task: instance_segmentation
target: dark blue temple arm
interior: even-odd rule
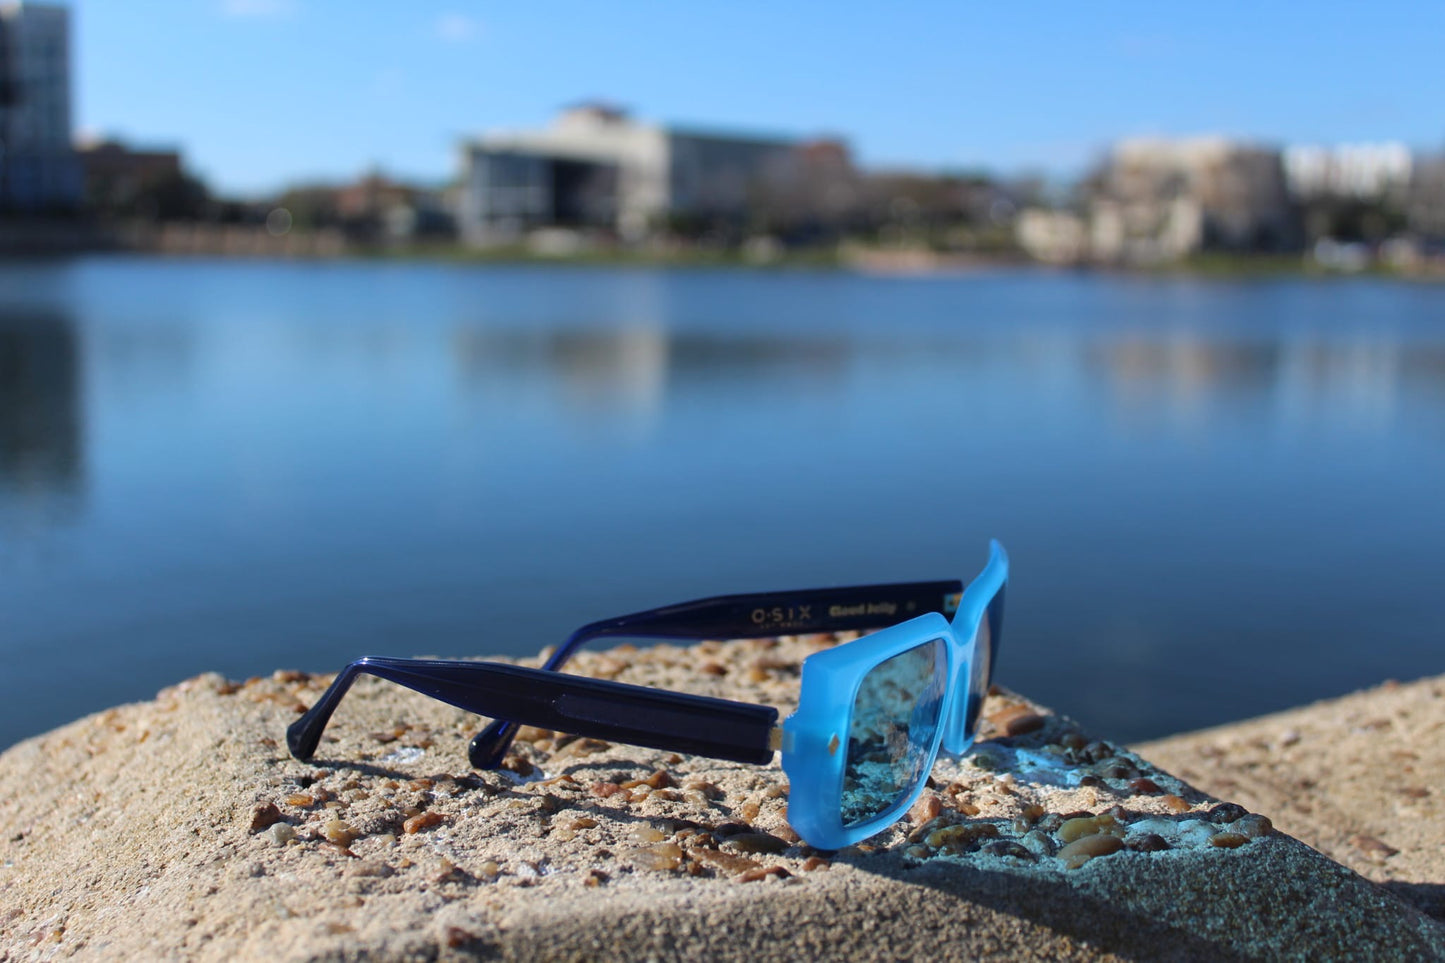
[[[771,738],[778,714],[775,708],[498,663],[367,657],[347,665],[312,708],[286,730],[291,755],[304,762],[312,757],[331,715],[357,676],[367,674],[391,681],[467,711],[529,725],[628,744],[755,764],[767,763],[772,757]]]
[[[927,612],[938,612],[951,616],[964,586],[960,580],[826,588],[711,597],[593,622],[573,632],[542,666],[547,670],[559,670],[581,646],[590,640],[609,637],[707,639],[759,638],[788,634],[868,630],[885,627]],[[468,754],[473,766],[480,769],[497,768],[513,740],[519,721],[497,712],[494,722],[472,739]]]

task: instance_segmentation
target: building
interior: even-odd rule
[[[76,209],[83,193],[80,168],[71,147],[71,81],[69,38],[69,12],[65,7],[31,3],[11,3],[0,6],[0,146],[0,210],[29,213]]]
[[[1084,261],[1088,254],[1088,227],[1080,216],[1070,211],[1028,208],[1018,214],[1014,224],[1014,236],[1020,248],[1035,260],[1055,264],[1074,264]]]
[[[1399,142],[1343,144],[1333,147],[1298,145],[1286,148],[1283,158],[1286,181],[1291,196],[1301,199],[1332,198],[1372,201],[1382,201],[1401,198],[1411,183],[1412,155],[1408,147]]]
[[[1209,250],[1263,251],[1294,247],[1297,233],[1279,152],[1215,137],[1179,140],[1128,140],[1120,143],[1090,185],[1090,248],[1094,259],[1143,263],[1172,260]]]
[[[584,104],[564,110],[550,127],[537,131],[492,132],[463,145],[463,180],[457,218],[463,239],[481,245],[514,242],[538,227],[564,227],[601,230],[632,241],[670,225],[742,222],[770,183],[786,182],[802,156],[794,141],[678,129],[636,121],[623,111],[606,105]]]
[[[1445,155],[1424,158],[1414,166],[1405,204],[1405,208],[1409,230],[1419,238],[1427,242],[1435,254],[1445,253]]]
[[[114,140],[101,140],[79,144],[76,153],[83,179],[85,200],[91,210],[103,212],[128,211],[149,194],[183,178],[182,162],[179,152],[174,150],[135,149]]]

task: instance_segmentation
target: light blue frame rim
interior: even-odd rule
[[[822,849],[838,849],[875,835],[895,822],[918,798],[927,780],[921,778],[909,793],[872,820],[847,827],[841,820],[841,796],[852,705],[864,675],[882,661],[935,639],[944,639],[948,685],[941,711],[941,721],[928,748],[930,771],[941,742],[951,753],[967,751],[974,734],[963,732],[961,722],[967,716],[958,700],[967,700],[977,630],[991,600],[1008,580],[1008,557],[997,540],[990,542],[990,558],[983,572],[967,586],[952,622],[939,613],[928,613],[843,645],[811,655],[803,662],[798,709],[783,722],[782,767],[790,782],[788,818],[793,829],[809,844]]]
[[[1009,571],[1009,561],[1006,551],[997,540],[990,540],[989,558],[982,572],[967,585],[951,624],[954,637],[966,653],[968,664],[967,671],[956,667],[950,682],[950,691],[965,700],[969,694],[970,675],[979,628],[992,601],[1007,584]],[[954,706],[955,710],[946,717],[942,748],[953,755],[962,755],[970,749],[977,733],[964,730],[968,707],[966,703]]]

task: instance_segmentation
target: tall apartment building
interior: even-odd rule
[[[55,5],[23,2],[0,5],[0,211],[37,212],[74,208],[79,204],[82,192],[81,170],[71,146],[71,82],[68,9]]]
[[[463,173],[458,215],[460,233],[472,244],[496,244],[518,239],[530,229],[548,226],[594,227],[609,230],[626,239],[640,238],[668,218],[743,218],[761,186],[787,179],[800,158],[796,142],[682,130],[638,122],[616,108],[588,104],[564,110],[551,127],[536,131],[493,132],[463,145]]]

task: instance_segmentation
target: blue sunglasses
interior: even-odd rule
[[[366,657],[348,665],[316,703],[287,730],[288,748],[297,760],[310,761],[337,705],[358,675],[367,673],[496,720],[471,741],[469,756],[475,768],[497,768],[521,724],[622,743],[754,764],[768,764],[779,749],[791,786],[787,819],[802,839],[818,849],[838,849],[887,829],[921,793],[940,747],[956,755],[967,751],[975,738],[978,713],[990,685],[1001,632],[1009,560],[1002,546],[993,540],[986,568],[966,588],[957,580],[714,597],[591,623],[576,632],[539,669],[500,663]],[[803,661],[799,705],[780,727],[773,707],[562,674],[558,670],[585,641],[611,636],[696,639],[878,630],[869,635],[811,655]]]

